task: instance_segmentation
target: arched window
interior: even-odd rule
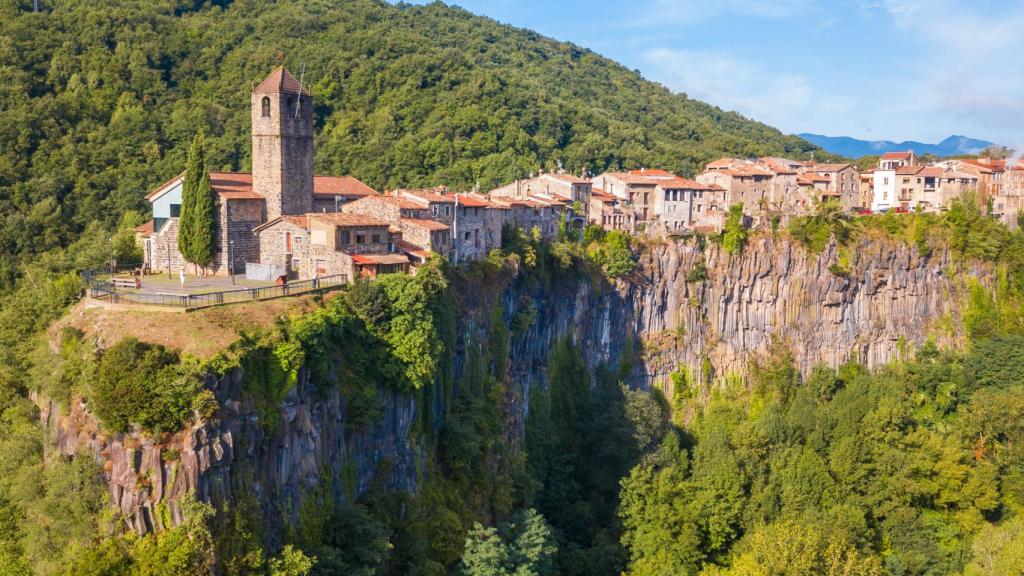
[[[262,111],[262,117],[270,117],[270,100],[268,96],[264,96],[261,103]]]

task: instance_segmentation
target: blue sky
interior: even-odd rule
[[[788,133],[811,132],[871,139],[936,141],[955,133],[1011,145],[1024,146],[1024,1],[960,0],[852,0],[832,2],[802,0],[459,0],[453,3],[475,13],[590,48],[672,89],[770,124]]]

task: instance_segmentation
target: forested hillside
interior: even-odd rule
[[[302,76],[316,98],[317,168],[322,173],[355,175],[375,188],[424,185],[490,186],[562,161],[571,172],[619,167],[656,166],[691,174],[704,162],[719,155],[787,154],[803,158],[814,146],[764,125],[667,90],[590,51],[439,4],[416,7],[371,0],[304,0],[292,2],[175,0],[102,2],[78,0],[42,0],[40,13],[32,13],[32,0],[0,0],[0,280],[8,285],[20,258],[68,244],[95,220],[111,228],[126,209],[144,209],[143,192],[182,170],[188,143],[197,131],[206,131],[211,169],[249,170],[249,90],[283,59],[294,73]]]

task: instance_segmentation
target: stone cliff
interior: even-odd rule
[[[956,345],[958,338],[942,320],[958,313],[959,292],[950,255],[942,250],[924,256],[906,245],[885,241],[862,242],[850,249],[847,269],[832,273],[839,254],[834,246],[815,256],[789,241],[762,238],[753,240],[741,255],[728,255],[715,245],[704,247],[694,241],[651,242],[642,249],[638,270],[629,280],[612,285],[572,271],[545,283],[525,277],[512,280],[505,289],[467,291],[462,298],[451,369],[456,391],[468,348],[485,340],[491,309],[498,304],[508,322],[534,308],[531,323],[512,333],[509,344],[506,432],[514,438],[522,433],[531,388],[544,385],[548,353],[559,338],[572,334],[590,365],[617,365],[625,355],[634,359],[629,385],[644,388],[667,385],[669,374],[683,364],[696,369],[706,358],[717,374],[742,373],[750,360],[777,339],[787,344],[804,374],[817,363],[838,364],[855,357],[869,366],[879,366],[934,334],[944,345]],[[416,490],[428,444],[414,432],[419,409],[432,405],[428,426],[438,426],[452,391],[435,390],[428,401],[382,388],[382,419],[362,429],[346,425],[345,399],[337,390],[318,397],[305,370],[280,408],[281,423],[273,433],[266,433],[252,404],[243,396],[241,367],[207,381],[222,406],[217,416],[157,442],[138,434],[105,435],[81,404],[68,411],[39,399],[54,445],[64,454],[91,452],[103,465],[113,503],[137,532],[147,532],[180,521],[179,499],[193,489],[202,500],[223,501],[242,489],[253,492],[270,522],[295,513],[305,491],[329,479],[338,499],[362,495],[374,479],[398,490]],[[687,281],[698,262],[704,264],[707,280]],[[977,267],[969,272],[985,279],[987,271]]]

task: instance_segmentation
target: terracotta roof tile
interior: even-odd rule
[[[314,185],[313,195],[330,196],[362,197],[370,195],[378,194],[378,192],[356,178],[351,176],[314,176]]]
[[[330,224],[337,226],[388,226],[388,222],[372,217],[363,215],[346,213],[311,213],[307,215],[310,220],[315,220]]]
[[[274,69],[253,91],[255,93],[289,93],[305,95],[310,95],[301,85],[299,81],[281,65]]]
[[[360,264],[392,264],[409,263],[408,257],[403,254],[351,254],[350,256],[355,263]]]
[[[887,152],[882,154],[881,159],[885,160],[894,159],[898,160],[907,159],[911,158],[912,151],[903,151],[899,152]]]
[[[154,232],[154,222],[152,219],[134,228],[135,232],[148,236]]]
[[[445,231],[451,229],[446,225],[437,221],[422,219],[403,218],[399,220],[403,226],[405,225],[417,227],[433,231]]]

